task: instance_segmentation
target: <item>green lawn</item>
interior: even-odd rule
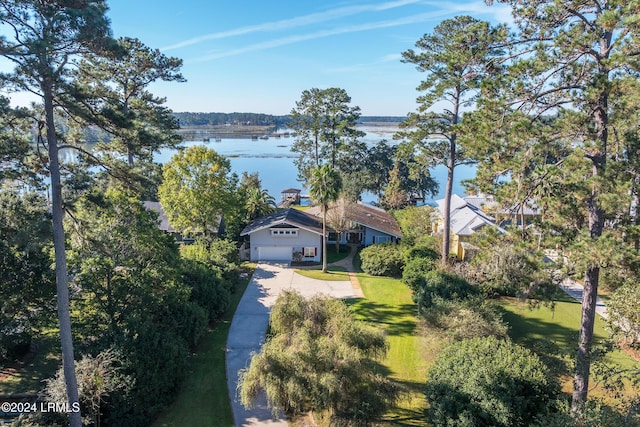
[[[410,290],[398,279],[371,276],[364,274],[357,274],[366,298],[352,301],[351,307],[357,317],[385,330],[389,344],[389,351],[382,363],[390,372],[391,376],[406,388],[407,394],[399,406],[388,414],[384,421],[390,425],[413,426],[426,426],[424,411],[426,407],[424,391],[427,370],[443,343],[437,338],[419,336],[415,305],[412,300]]]
[[[232,300],[230,306],[222,320],[209,330],[202,339],[197,351],[190,359],[189,368],[181,389],[174,402],[156,421],[153,426],[157,427],[174,426],[195,426],[230,427],[234,426],[228,393],[225,368],[226,342],[233,315],[248,283],[248,278],[238,288],[232,296]],[[244,268],[251,276],[253,268]]]
[[[318,280],[337,281],[350,281],[349,275],[345,268],[341,267],[330,267],[326,273],[324,273],[320,270],[316,269],[311,270],[305,269],[298,269],[294,270],[297,274],[314,279]]]
[[[550,353],[555,353],[547,361],[561,368],[567,368],[567,364],[571,364],[575,356],[581,313],[581,306],[578,302],[568,297],[556,303],[554,310],[544,306],[531,309],[527,303],[523,303],[515,299],[506,299],[500,300],[505,311],[504,320],[510,324],[510,335],[514,341],[534,349],[545,349]],[[615,350],[606,356],[606,361],[626,368],[638,366],[637,362],[630,356],[622,350]],[[605,327],[606,322],[597,314],[594,332],[596,341],[606,339],[609,335]],[[597,385],[593,378],[591,382],[590,396],[603,396],[603,389]],[[572,379],[569,375],[563,378],[563,390],[569,393],[572,389]]]

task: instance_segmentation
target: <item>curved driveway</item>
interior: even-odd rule
[[[226,368],[227,380],[233,414],[236,427],[250,426],[255,427],[262,426],[283,427],[288,425],[283,416],[273,420],[271,412],[266,406],[266,398],[262,395],[256,407],[246,410],[239,401],[237,390],[238,371],[249,364],[252,352],[258,352],[265,339],[269,318],[270,310],[281,291],[292,288],[307,297],[317,294],[324,294],[343,299],[359,297],[362,291],[353,288],[350,281],[325,281],[308,278],[295,273],[287,264],[268,263],[259,263],[239,304],[234,315],[228,336],[226,352]]]

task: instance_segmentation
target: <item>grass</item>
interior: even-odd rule
[[[418,324],[415,305],[412,300],[411,292],[400,280],[386,277],[375,277],[364,274],[357,274],[366,298],[351,301],[352,310],[357,317],[383,329],[386,333],[390,349],[382,363],[390,372],[390,376],[404,386],[407,392],[400,404],[386,415],[383,422],[390,425],[411,426],[426,426],[424,412],[426,405],[424,390],[427,370],[443,343],[437,338],[421,336],[418,332]]]
[[[318,280],[337,281],[350,281],[349,275],[345,268],[337,266],[334,267],[330,267],[328,271],[324,274],[321,270],[315,269],[298,269],[294,270],[296,273],[306,277]]]
[[[61,362],[61,358],[60,341],[58,329],[52,328],[44,331],[41,335],[34,337],[34,341],[38,347],[38,352],[30,363],[19,369],[13,374],[0,381],[0,395],[23,394],[32,394],[38,392],[44,388],[43,380],[49,378],[53,377]]]
[[[344,259],[349,255],[351,248],[347,245],[340,245],[339,252],[336,252],[335,244],[327,244],[327,263],[332,263],[340,261]]]
[[[532,349],[546,349],[548,354],[549,362],[570,372],[577,346],[578,333],[581,317],[581,305],[573,299],[567,297],[555,303],[555,309],[543,306],[531,309],[527,304],[511,298],[500,300],[504,311],[504,319],[510,326],[510,335],[514,341]],[[629,355],[618,348],[606,355],[605,362],[624,368],[639,368],[638,363]],[[607,339],[609,335],[605,327],[606,322],[597,314],[594,331],[595,342],[602,342]],[[605,393],[601,386],[597,385],[596,378],[591,379],[590,397],[604,397]],[[572,392],[572,378],[569,374],[561,377],[563,391]]]
[[[243,281],[232,296],[230,306],[223,318],[212,328],[203,337],[196,353],[190,358],[188,371],[185,376],[181,389],[174,402],[154,423],[153,427],[163,427],[189,425],[194,426],[233,427],[234,425],[227,386],[225,367],[226,361],[226,344],[228,333],[235,310],[248,284],[249,279]],[[249,273],[249,278],[254,267],[245,266],[244,270]]]

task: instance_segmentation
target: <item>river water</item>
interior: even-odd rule
[[[262,185],[276,200],[280,202],[282,190],[290,188],[301,188],[305,194],[306,190],[297,179],[297,169],[294,164],[295,154],[290,150],[294,141],[294,137],[268,138],[270,139],[232,138],[224,138],[218,142],[212,138],[208,141],[184,141],[181,146],[187,147],[197,145],[203,145],[225,156],[230,160],[232,171],[241,176],[242,172],[254,173],[258,172]],[[384,139],[393,144],[392,137],[395,127],[358,127],[367,133],[363,140],[370,144],[374,144]],[[464,195],[464,188],[460,181],[475,177],[475,168],[471,166],[461,166],[456,168],[456,179],[454,185],[453,192],[459,195]],[[440,186],[440,193],[432,199],[425,202],[432,205],[435,200],[443,197],[446,180],[446,169],[443,165],[431,169],[431,174]],[[166,163],[176,153],[176,149],[163,149],[153,157],[157,163]],[[362,195],[363,202],[375,202],[377,197],[369,192]]]

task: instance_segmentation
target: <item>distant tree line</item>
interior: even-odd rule
[[[290,116],[277,116],[259,113],[211,113],[189,112],[177,112],[173,114],[178,120],[181,126],[209,126],[230,124],[239,125],[266,126],[284,127],[290,120]]]
[[[291,115],[274,115],[259,113],[240,113],[236,112],[232,113],[196,112],[173,112],[174,116],[179,122],[180,126],[210,126],[230,124],[240,125],[263,126],[288,127],[292,119]],[[370,122],[391,123],[401,123],[406,117],[398,116],[362,116],[357,120],[357,124]]]

